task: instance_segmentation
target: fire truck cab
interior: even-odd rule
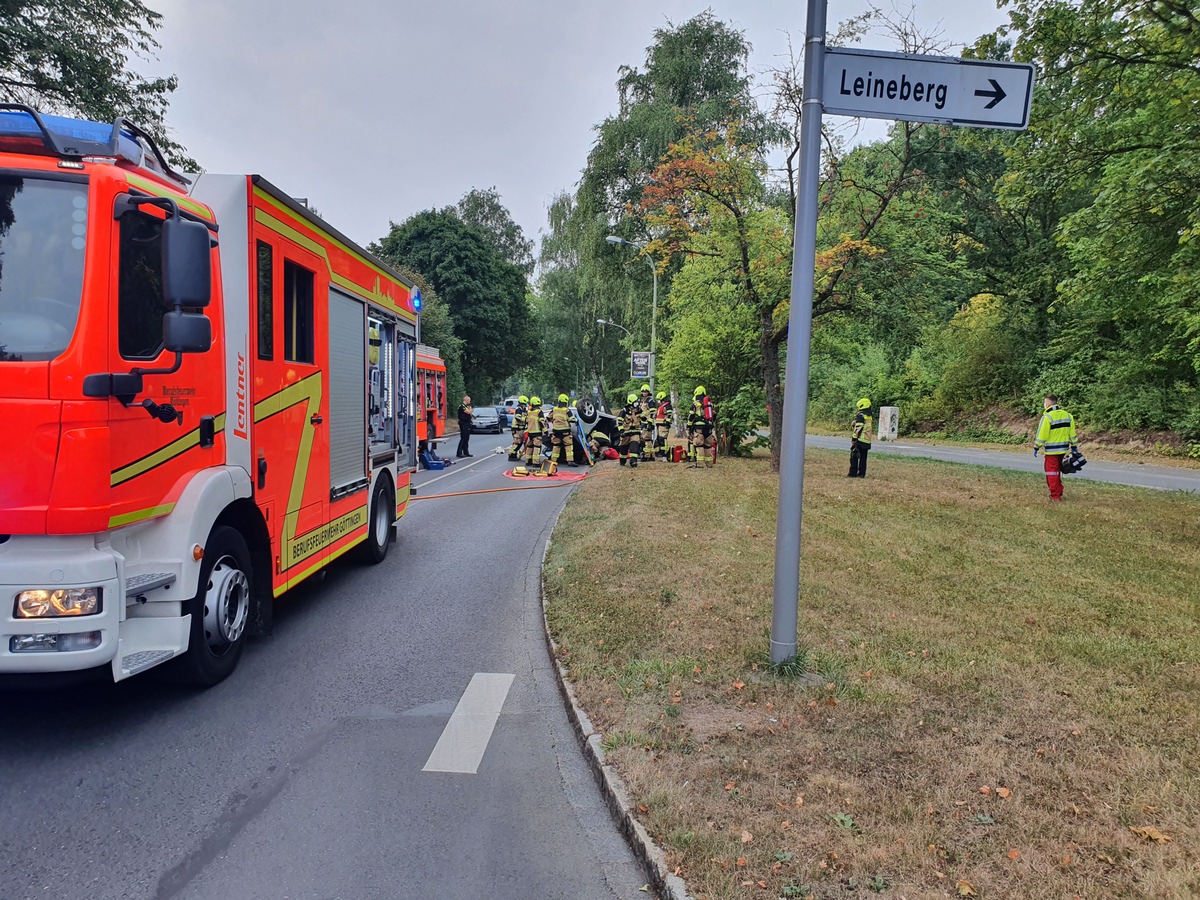
[[[418,313],[409,282],[258,175],[197,175],[191,180],[173,171],[148,135],[123,118],[110,125],[43,115],[19,104],[0,104],[0,410],[8,435],[0,444],[0,676],[108,669],[117,681],[168,661],[189,682],[213,685],[233,672],[249,633],[269,629],[273,599],[352,549],[368,562],[381,562],[409,499],[420,411],[414,389]]]

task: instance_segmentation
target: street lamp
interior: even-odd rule
[[[638,250],[639,254],[644,254],[652,270],[653,282],[651,339],[650,354],[650,373],[649,382],[651,396],[654,396],[656,363],[655,351],[656,347],[656,320],[657,298],[657,267],[645,249],[645,245],[634,242],[615,235],[608,235],[605,240],[609,244],[631,246]]]
[[[630,331],[617,323],[603,319],[596,319],[597,324],[613,326],[618,328],[623,331],[632,338],[632,335]]]

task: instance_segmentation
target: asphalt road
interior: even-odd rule
[[[568,898],[578,900],[642,897],[647,877],[617,831],[571,730],[544,643],[538,588],[543,548],[569,489],[542,489],[414,501],[385,562],[375,567],[335,564],[323,582],[302,587],[279,603],[273,635],[252,643],[233,677],[206,692],[182,691],[146,678],[61,692],[0,696],[0,899],[171,900],[370,900],[374,898]],[[418,474],[420,496],[515,485],[501,475],[507,458],[485,453],[509,439],[478,435],[470,441],[476,457],[444,471]],[[478,708],[461,718],[471,735],[448,742],[458,752],[478,743],[476,763],[435,764],[433,751],[470,685],[484,684],[492,715]]]
[[[903,440],[885,442],[875,440],[869,455],[868,468],[883,455],[892,455],[929,458],[964,464],[989,466],[1011,470],[1026,471],[1044,478],[1043,461],[1032,456],[1032,446],[1022,450],[989,450],[925,443],[907,443]],[[1090,460],[1080,472],[1066,476],[1068,484],[1074,479],[1091,480],[1165,490],[1200,491],[1200,470],[1136,463],[1119,463]],[[809,434],[805,439],[806,446],[846,451],[848,461],[850,441],[848,437],[825,436]]]

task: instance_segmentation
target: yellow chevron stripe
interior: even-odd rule
[[[158,466],[163,464],[199,445],[199,426],[174,441],[146,456],[112,472],[109,486],[114,487],[131,480]],[[226,413],[221,413],[215,418],[214,433],[219,434],[225,430]]]
[[[317,372],[256,403],[254,407],[254,420],[256,424],[271,416],[302,402],[307,404],[304,415],[307,419],[318,412],[322,396],[322,373]],[[283,546],[288,547],[295,538],[305,483],[311,461],[314,430],[306,424],[301,431],[297,448],[296,462],[284,521]],[[290,567],[285,564],[282,571],[286,571]]]
[[[107,528],[112,529],[139,521],[169,514],[175,507],[174,503],[167,504],[133,512],[111,517]]]

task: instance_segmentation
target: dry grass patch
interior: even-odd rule
[[[545,572],[548,619],[581,701],[604,736],[609,759],[624,775],[644,823],[697,897],[876,897],[1087,898],[1200,896],[1200,780],[1197,776],[1200,664],[1195,631],[1200,592],[1200,501],[1191,496],[1069,481],[1067,503],[1048,505],[1041,476],[906,459],[880,458],[866,481],[844,479],[845,454],[810,450],[806,470],[799,665],[777,672],[768,663],[777,483],[763,460],[727,461],[708,471],[662,464],[597,472],[579,488],[560,520]],[[810,687],[792,674],[801,669],[821,675]]]

